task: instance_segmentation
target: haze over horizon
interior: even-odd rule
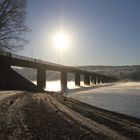
[[[30,0],[27,4],[27,12],[26,21],[27,25],[32,31],[25,37],[30,40],[30,43],[25,46],[23,50],[18,53],[22,55],[30,56],[48,61],[50,62],[59,63],[66,65],[130,65],[139,65],[140,55],[139,56],[140,48],[140,1],[138,0],[86,0],[39,0]],[[60,31],[62,30],[69,36],[70,40],[70,46],[64,50],[60,57],[59,51],[53,46],[51,41],[54,34]]]

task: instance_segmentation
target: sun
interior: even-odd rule
[[[68,46],[69,48],[70,41],[69,37],[66,33],[62,32],[58,32],[60,33],[55,34],[53,38],[53,45],[60,50],[63,50],[67,48]]]

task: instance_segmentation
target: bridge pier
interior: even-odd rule
[[[100,84],[102,84],[102,76],[100,76]]]
[[[94,83],[96,86],[97,82],[97,75],[95,75],[94,79]]]
[[[41,68],[37,69],[37,85],[40,89],[44,89],[46,85],[46,70],[44,69],[39,69]]]
[[[104,76],[102,76],[101,78],[101,82],[103,85],[104,81]]]
[[[100,84],[100,76],[98,74],[97,79],[97,83]]]
[[[91,75],[91,83],[96,85],[96,75]]]
[[[90,74],[84,74],[84,84],[86,85],[90,85]]]
[[[40,89],[30,81],[25,78],[14,70],[12,69],[10,65],[3,65],[1,66],[0,67],[0,89],[5,90],[20,90],[35,91],[40,91]]]
[[[75,85],[80,86],[80,73],[76,72],[75,75]]]
[[[61,71],[61,90],[62,92],[66,92],[67,90],[67,72],[65,71]]]

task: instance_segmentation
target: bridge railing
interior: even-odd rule
[[[57,64],[49,62],[44,61],[44,60],[33,58],[28,57],[15,54],[13,54],[10,52],[0,51],[0,55],[9,57],[17,59],[25,60],[39,63],[53,65],[58,66],[56,65],[60,66],[60,64]],[[62,64],[61,66],[63,66]]]

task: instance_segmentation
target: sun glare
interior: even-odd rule
[[[53,41],[54,46],[59,49],[62,50],[68,47],[70,42],[68,35],[62,32],[61,32],[59,33],[58,33],[54,36]]]

